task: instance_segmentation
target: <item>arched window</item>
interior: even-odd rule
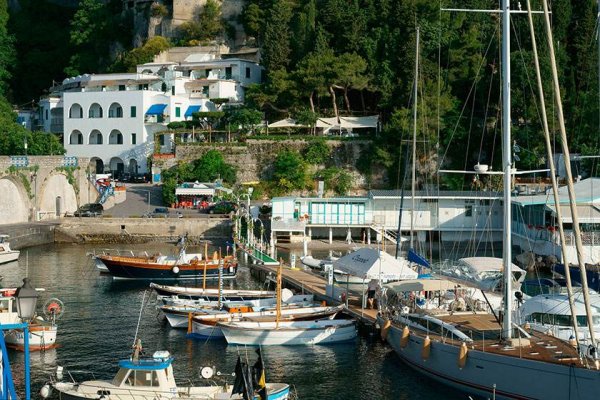
[[[97,130],[93,130],[90,134],[89,139],[89,144],[103,144],[103,136],[101,132]]]
[[[82,145],[83,143],[83,136],[81,132],[77,130],[74,130],[70,135],[69,140],[69,144],[74,145]]]
[[[109,136],[109,144],[123,144],[123,136],[121,132],[117,130],[112,130]]]
[[[84,118],[83,117],[83,108],[78,103],[74,103],[69,110],[69,118],[76,119]]]
[[[97,103],[94,103],[90,106],[88,116],[90,118],[102,118],[103,116],[103,111],[101,106]]]
[[[112,103],[109,109],[109,118],[123,118],[123,110],[120,104],[118,103]]]

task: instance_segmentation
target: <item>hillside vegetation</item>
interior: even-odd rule
[[[418,178],[421,183],[436,180],[435,172],[440,164],[450,168],[470,168],[479,161],[498,169],[500,162],[500,17],[496,14],[440,11],[444,8],[498,9],[500,1],[482,0],[454,1],[405,0],[246,0],[240,19],[245,29],[248,44],[260,47],[267,81],[247,90],[248,106],[265,113],[270,120],[291,116],[306,120],[319,116],[380,114],[384,123],[383,132],[358,162],[359,169],[367,175],[374,170],[388,169],[390,187],[398,186],[402,180],[406,158],[402,143],[412,132],[412,93],[414,74],[416,26],[421,31],[418,118]],[[3,94],[13,101],[22,102],[36,97],[53,79],[58,80],[70,74],[128,70],[136,63],[146,61],[166,46],[228,40],[227,22],[219,19],[219,1],[209,1],[196,18],[185,24],[171,43],[156,38],[143,50],[131,48],[132,16],[122,10],[121,1],[82,0],[78,10],[50,18],[36,18],[38,7],[50,10],[54,7],[41,1],[23,0],[22,10],[14,14],[7,31],[7,15],[0,20],[0,77],[4,83]],[[553,0],[552,19],[562,85],[568,133],[573,153],[598,154],[600,149],[599,112],[598,54],[595,33],[597,6],[594,0]],[[512,17],[512,117],[515,141],[521,149],[517,168],[539,168],[545,161],[533,72],[531,42],[526,15],[520,14]],[[547,47],[540,15],[535,20],[552,130],[557,127],[553,110]],[[458,188],[464,185],[462,178],[444,177],[443,184]],[[540,0],[532,0],[533,9],[541,9]],[[155,12],[168,13],[167,7],[157,6]],[[596,174],[595,164],[586,166],[590,173]]]

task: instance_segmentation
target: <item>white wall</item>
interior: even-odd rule
[[[45,188],[43,193],[41,193],[39,207],[39,211],[44,212],[56,212],[56,200],[60,195],[61,201],[61,213],[70,212],[74,212],[77,208],[77,202],[76,195],[72,186],[68,182],[65,176],[61,174],[57,174],[49,177],[45,183]]]
[[[29,205],[23,201],[22,196],[26,195],[20,191],[16,184],[9,179],[3,178],[0,181],[0,219],[3,224],[9,224],[27,222],[29,218]]]

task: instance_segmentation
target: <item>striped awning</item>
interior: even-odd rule
[[[167,104],[155,104],[151,106],[146,113],[146,115],[161,115],[163,114],[165,109],[167,106]]]

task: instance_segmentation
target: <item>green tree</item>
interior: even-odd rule
[[[257,125],[261,124],[263,117],[263,113],[257,110],[249,108],[244,107],[242,108],[238,108],[230,109],[228,112],[227,120],[231,127],[235,128],[238,127],[245,131],[253,133]]]
[[[187,21],[182,24],[177,28],[182,42],[187,45],[195,45],[199,42],[211,40],[223,35],[224,27],[220,18],[221,12],[219,3],[215,0],[207,0],[200,13],[197,20]]]
[[[273,164],[273,183],[281,188],[285,192],[289,193],[293,190],[304,189],[306,186],[306,181],[307,177],[306,172],[306,166],[301,156],[298,152],[291,150],[284,150],[278,154]]]
[[[170,42],[165,38],[161,36],[154,36],[147,41],[142,47],[136,48],[123,54],[119,60],[115,63],[111,69],[115,71],[124,71],[135,72],[137,65],[152,62],[155,56],[170,48]]]
[[[221,152],[214,150],[210,150],[201,157],[201,158],[193,162],[193,167],[192,174],[195,179],[202,182],[211,182],[219,178],[228,183],[234,183],[236,179],[236,172],[234,167],[226,163]]]
[[[291,51],[290,46],[290,36],[291,36],[289,24],[292,17],[292,6],[290,0],[274,0],[274,4],[268,15],[265,26],[264,41],[262,45],[262,63],[269,72],[287,68]]]

